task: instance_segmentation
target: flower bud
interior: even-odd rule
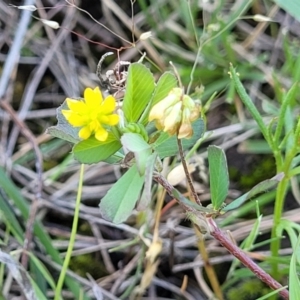
[[[167,97],[166,97],[162,100],[153,106],[150,112],[149,117],[149,121],[151,121],[155,119],[159,119],[163,118],[166,110],[171,107],[178,102],[179,102],[182,95],[182,89],[178,88],[173,88],[170,92]]]
[[[180,125],[181,120],[182,116],[182,102],[179,102],[175,104],[167,115],[164,120],[164,131],[170,133],[168,134],[173,135],[177,132]]]
[[[253,16],[253,20],[255,20],[257,22],[270,22],[274,21],[270,18],[266,16],[258,14],[257,14]]]
[[[142,41],[146,40],[151,37],[152,37],[152,35],[151,31],[147,31],[149,32],[145,32],[141,34],[139,39]]]
[[[200,113],[200,101],[195,101],[187,95],[183,95],[183,90],[180,88],[173,88],[170,92],[167,97],[162,100],[152,107],[149,116],[149,121],[155,120],[155,124],[157,129],[166,132],[170,135],[178,134],[178,139],[185,138],[190,138],[193,134],[193,129],[191,123],[199,117]]]
[[[54,29],[58,29],[60,26],[58,22],[54,21],[47,20],[43,19],[40,19],[41,22],[46,25]]]
[[[189,120],[192,122],[199,118],[199,117],[201,110],[201,105],[199,101],[196,101],[194,102],[195,104],[194,108],[190,111],[190,115]]]
[[[195,101],[188,96],[189,95],[184,95],[183,100],[183,106],[190,109],[194,109],[195,105]]]
[[[36,6],[32,5],[24,5],[18,6],[11,4],[8,5],[15,8],[18,8],[20,10],[25,10],[32,11],[32,12],[37,10]]]
[[[191,113],[189,109],[188,108],[184,108],[183,111],[183,115],[181,124],[179,128],[178,134],[178,138],[180,139],[185,138],[190,138],[193,134],[193,130],[190,119]]]
[[[148,141],[149,137],[148,138],[148,134],[145,128],[142,124],[138,123],[131,123],[126,126],[127,127],[122,128],[122,131],[125,133],[135,133],[140,134],[145,141]]]

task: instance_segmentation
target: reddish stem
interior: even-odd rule
[[[211,235],[224,247],[244,265],[255,274],[255,276],[265,283],[271,288],[276,290],[284,287],[275,280],[267,273],[248,257],[246,253],[244,252],[229,239],[223,233],[217,226],[213,218],[202,212],[201,212],[192,206],[193,203],[186,200],[161,174],[157,173],[154,175],[154,179],[164,187],[170,196],[174,197],[183,208],[187,212],[193,213],[194,217],[199,217],[194,219],[200,222],[193,222],[201,228],[201,222],[202,222],[206,222],[205,223],[204,229],[208,230]],[[289,293],[287,289],[285,289],[278,292],[284,299],[289,299]]]
[[[177,200],[175,199],[173,199],[165,205],[161,211],[160,216],[161,217],[172,207],[176,204],[177,204]]]
[[[222,246],[223,246],[244,265],[254,273],[256,277],[265,283],[271,288],[275,290],[282,288],[283,286],[275,280],[248,257],[246,253],[245,253],[224,235],[222,231],[218,228],[215,222],[212,218],[207,218],[208,226],[209,224],[210,233],[215,239],[219,241]],[[284,299],[289,299],[289,293],[287,289],[279,291],[279,293]]]

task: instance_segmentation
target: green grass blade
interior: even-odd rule
[[[240,247],[242,249],[246,251],[248,251],[252,248],[255,241],[259,233],[259,230],[262,219],[262,215],[261,214],[256,220],[252,229],[250,233],[247,237],[242,243]],[[227,278],[229,278],[234,275],[233,274],[235,270],[241,263],[238,259],[234,259],[231,266],[227,276]]]
[[[277,146],[279,143],[282,132],[284,126],[285,120],[288,122],[293,122],[293,118],[288,118],[287,120],[286,116],[288,108],[291,104],[291,103],[295,98],[296,93],[298,89],[298,84],[294,84],[283,99],[283,103],[281,105],[280,112],[278,117],[278,121],[276,129],[274,136],[274,141]],[[292,123],[290,127],[287,123],[288,128],[293,128],[293,124]]]
[[[270,179],[265,180],[261,182],[255,186],[249,191],[233,201],[228,205],[221,210],[224,212],[229,211],[237,208],[243,204],[246,201],[252,198],[257,195],[277,186],[279,182],[283,179],[284,175],[284,173],[280,173]]]
[[[28,255],[30,256],[32,262],[35,266],[40,272],[40,273],[46,281],[50,286],[52,290],[55,290],[55,283],[53,278],[51,274],[47,269],[46,267],[33,253],[29,252],[28,251]]]
[[[0,176],[1,180],[0,182],[0,186],[11,199],[14,203],[16,207],[20,210],[22,217],[27,221],[29,210],[29,206],[24,197],[20,193],[17,186],[15,186],[13,182],[9,179],[5,173],[4,169],[0,166]],[[39,221],[36,221],[34,227],[34,234],[39,240],[45,249],[48,255],[50,255],[51,259],[55,262],[61,265],[63,262],[58,251],[53,247],[51,239],[42,225]],[[66,283],[69,288],[75,296],[80,294],[80,285],[75,280],[70,277],[66,277]],[[85,295],[84,298],[86,300],[91,299]]]
[[[258,298],[258,299],[255,300],[261,300],[270,299],[272,295],[273,296],[276,295],[281,291],[285,289],[286,289],[286,287],[282,287],[282,288],[276,290],[269,293],[268,294]],[[293,299],[295,298],[291,298],[289,299]],[[298,298],[297,300],[299,300]]]
[[[242,101],[249,111],[254,120],[256,121],[259,127],[261,132],[266,140],[269,144],[270,145],[272,145],[267,128],[263,121],[262,117],[250,98],[247,93],[239,78],[239,77],[232,65],[230,65],[230,73],[236,89]]]
[[[299,235],[297,243],[293,250],[293,253],[290,264],[289,281],[290,299],[296,300],[300,300],[300,284],[299,275],[298,271],[300,266],[300,235]]]
[[[0,210],[2,211],[2,215],[6,222],[9,223],[10,229],[14,236],[21,245],[23,242],[23,236],[24,232],[15,216],[14,212],[13,212],[11,207],[10,207],[5,199],[0,195]],[[2,178],[0,174],[0,181],[2,181]]]

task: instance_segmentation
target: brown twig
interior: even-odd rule
[[[176,200],[186,211],[190,211],[192,210],[183,203],[176,196],[177,193],[175,192],[176,190],[162,175],[158,173],[154,173],[153,179],[158,183],[162,185],[165,189],[169,195],[176,199]]]
[[[177,142],[180,156],[183,167],[187,180],[190,190],[193,196],[195,202],[199,205],[201,205],[201,202],[196,191],[192,182],[192,178],[190,173],[189,173],[186,161],[184,156],[182,144],[180,139],[177,138]]]
[[[33,236],[32,231],[33,233],[33,227],[35,218],[37,213],[39,202],[41,198],[42,188],[43,187],[42,174],[43,170],[42,165],[43,162],[42,155],[33,135],[24,122],[18,118],[16,113],[7,101],[0,101],[0,106],[7,112],[23,134],[28,140],[31,144],[36,156],[36,169],[38,182],[37,183],[37,188],[35,192],[35,196],[32,202],[26,226],[25,237],[24,241],[22,257],[21,258],[21,262],[26,270],[28,263],[28,253]]]

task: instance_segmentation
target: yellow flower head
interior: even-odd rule
[[[104,141],[108,138],[108,133],[106,129],[103,125],[107,125],[112,126],[117,125],[119,121],[119,116],[113,113],[115,109],[116,105],[116,101],[114,97],[110,95],[103,100],[102,94],[99,88],[97,87],[94,89],[86,88],[84,92],[84,100],[78,100],[67,98],[66,100],[69,110],[62,110],[62,113],[66,119],[72,126],[77,127],[82,127],[79,132],[79,137],[83,139],[87,139],[93,134],[95,134],[95,138],[100,141]]]

